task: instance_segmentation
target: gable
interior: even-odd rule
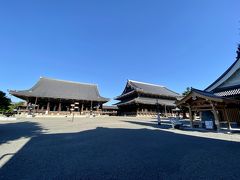
[[[234,75],[239,70],[240,66],[240,59],[238,59],[232,64],[233,65],[229,67],[226,72],[225,72],[214,82],[208,87],[204,91],[211,92],[218,88],[222,85],[225,84],[226,87],[228,87],[227,84],[228,82],[228,84],[232,82],[233,83],[231,79],[232,76],[234,80],[233,74]],[[229,82],[226,81],[230,80],[229,81]],[[235,79],[234,81],[236,81]]]
[[[225,88],[235,86],[240,85],[240,67],[237,71],[224,82],[217,88]]]
[[[123,95],[128,93],[134,90],[134,88],[129,84],[131,83],[127,82],[126,86],[122,94]]]

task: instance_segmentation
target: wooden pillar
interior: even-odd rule
[[[91,101],[90,114],[91,116],[92,114],[92,112],[93,108],[92,110],[93,106],[92,108],[93,102]]]
[[[36,107],[38,99],[38,97],[35,98],[34,109],[35,114],[37,111],[36,112]]]
[[[100,103],[98,103],[97,108],[97,115],[101,114],[99,112]]]
[[[82,102],[81,109],[81,113],[79,114],[82,114],[84,109],[84,102]]]
[[[62,112],[61,111],[61,102],[59,102],[58,109],[58,113]]]
[[[219,113],[216,108],[214,104],[212,103],[211,102],[212,110],[212,111],[214,115],[215,123],[217,127],[217,131],[221,130],[220,129],[219,117]]]
[[[28,114],[28,109],[29,101],[27,98],[27,102],[26,111]]]
[[[98,102],[97,111],[98,113],[100,105],[100,104]]]
[[[189,115],[190,123],[190,127],[193,128],[193,116],[191,106],[187,107],[189,108]]]
[[[76,104],[78,108],[79,109],[77,109],[80,114],[80,102],[76,102],[79,104]]]
[[[167,109],[166,105],[164,105],[165,107],[165,116],[167,116]]]
[[[47,110],[49,113],[50,109],[50,102],[48,100],[47,106]]]
[[[229,117],[225,107],[224,108],[224,113],[227,120],[228,128],[229,132],[231,129],[231,127]]]
[[[39,104],[37,107],[37,112],[39,112]]]

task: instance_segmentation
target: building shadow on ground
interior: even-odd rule
[[[40,135],[43,129],[39,124],[34,122],[30,122],[26,121],[27,122],[17,122],[12,123],[12,122],[4,124],[0,124],[0,145],[9,141],[12,141],[23,137],[28,138],[26,137],[31,137]]]
[[[170,121],[171,120],[165,120],[161,122],[161,125],[158,125],[158,121],[157,120],[153,121],[138,121],[136,120],[132,121],[128,121],[124,120],[124,122],[130,123],[132,124],[136,124],[138,125],[150,127],[162,129],[173,129],[172,125]],[[183,126],[179,129],[183,131],[193,132],[210,133],[208,132],[215,133],[219,133],[215,130],[209,130],[202,128],[190,128],[190,123],[187,121],[181,121],[183,124]],[[222,133],[226,133],[229,131],[227,130],[223,130]],[[232,131],[232,133],[237,133],[240,131]]]
[[[155,121],[143,121],[145,122],[141,121],[137,121],[137,120],[132,121],[128,121],[124,120],[124,122],[125,122],[138,125],[145,127],[144,126],[156,128],[167,129],[171,129],[172,127],[171,123],[169,122],[171,121],[167,122],[162,122],[161,125],[158,125],[158,121],[157,120]]]
[[[120,129],[102,128],[100,127],[95,129],[76,133],[54,134],[39,134],[31,138],[31,140],[4,165],[0,171],[0,179],[83,179],[179,179],[240,179],[239,171],[240,165],[239,161],[240,157],[240,147],[239,143],[177,134],[159,130],[141,129]]]

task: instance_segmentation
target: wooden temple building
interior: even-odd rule
[[[118,107],[116,106],[111,106],[103,105],[102,108],[102,115],[113,116],[117,116],[118,111]]]
[[[29,107],[33,107],[32,109],[34,113],[41,114],[62,114],[64,115],[70,113],[70,111],[78,111],[82,115],[92,113],[97,113],[95,114],[101,113],[103,104],[109,101],[109,99],[100,96],[97,85],[80,83],[68,81],[45,78],[41,77],[40,79],[33,87],[28,90],[24,90],[18,91],[14,90],[10,90],[9,93],[14,96],[21,99],[27,101],[29,111]]]
[[[201,118],[202,126],[206,126],[206,122],[212,122],[214,128],[219,130],[222,127],[226,127],[230,129],[232,124],[239,125],[240,123],[240,63],[240,48],[239,46],[238,55],[236,60],[219,78],[203,91],[194,89],[186,96],[181,100],[176,103],[180,107],[184,107],[189,109],[189,116],[191,121],[191,125],[195,124],[194,123],[194,113],[199,113]]]
[[[180,95],[177,93],[165,87],[157,85],[146,83],[129,80],[128,80],[124,90],[122,94],[114,99],[120,101],[120,102],[116,104],[118,107],[118,114],[121,115],[139,116],[148,115],[155,115],[159,113],[167,115],[168,114],[172,114],[172,109],[176,108],[175,102]]]

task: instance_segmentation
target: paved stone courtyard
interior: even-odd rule
[[[239,171],[240,167],[240,134],[226,134],[211,132],[204,132],[185,130],[173,130],[168,126],[167,121],[160,127],[157,126],[156,119],[152,119],[116,117],[77,118],[72,122],[70,117],[66,118],[48,118],[20,119],[9,122],[0,120],[0,179],[111,179],[239,179],[240,175]]]

